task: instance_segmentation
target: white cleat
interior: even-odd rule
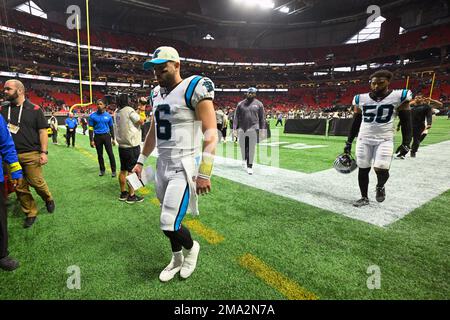
[[[181,270],[183,263],[184,259],[182,254],[180,251],[180,253],[176,255],[174,254],[173,253],[172,258],[168,266],[160,273],[159,277],[160,281],[165,282],[167,282],[173,279],[176,274]]]
[[[196,267],[197,262],[200,248],[200,246],[198,242],[194,240],[193,243],[194,241],[193,247],[189,250],[184,251],[185,256],[183,264],[180,272],[180,276],[185,279],[189,277],[194,271]]]
[[[242,162],[242,167],[243,169],[247,169],[247,162],[248,161],[244,160]]]
[[[247,168],[247,173],[250,175],[254,174],[253,173],[253,169],[251,168]]]

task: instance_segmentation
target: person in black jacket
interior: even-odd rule
[[[411,150],[411,157],[415,158],[419,147],[421,142],[423,141],[432,125],[432,114],[433,116],[432,106],[441,107],[442,103],[436,100],[429,98],[425,98],[419,93],[415,98],[410,104],[412,113],[413,139]]]

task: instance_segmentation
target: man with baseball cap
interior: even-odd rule
[[[145,62],[143,66],[146,71],[153,69],[154,66],[166,63],[170,61],[175,62],[180,62],[179,54],[178,54],[177,50],[172,47],[162,46],[164,47],[161,47],[157,48],[153,54],[152,59]]]
[[[144,70],[152,70],[159,84],[151,92],[149,102],[153,109],[150,131],[145,140],[143,149],[133,170],[140,177],[144,163],[156,146],[158,150],[156,188],[157,196],[161,204],[160,221],[160,227],[171,243],[172,255],[171,261],[160,274],[159,279],[163,282],[173,279],[178,272],[182,278],[188,278],[196,268],[200,247],[199,243],[192,239],[190,232],[182,223],[183,219],[189,210],[194,215],[198,214],[197,194],[205,195],[211,191],[211,178],[217,139],[216,117],[213,104],[214,94],[214,83],[208,78],[194,75],[183,80],[180,75],[180,59],[177,51],[171,47],[160,47],[154,51],[152,59],[144,63]],[[203,149],[202,145],[202,132],[203,134]]]

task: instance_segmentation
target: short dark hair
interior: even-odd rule
[[[393,73],[388,70],[379,70],[370,75],[370,79],[373,79],[374,77],[381,78],[387,78],[388,81],[391,81],[393,77]]]

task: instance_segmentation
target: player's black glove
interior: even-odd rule
[[[401,144],[397,149],[396,151],[397,155],[398,156],[402,157],[406,156],[406,154],[410,151],[410,147],[409,146],[405,144]]]
[[[344,151],[344,153],[349,154],[351,153],[352,143],[351,143],[347,141],[345,144]]]

